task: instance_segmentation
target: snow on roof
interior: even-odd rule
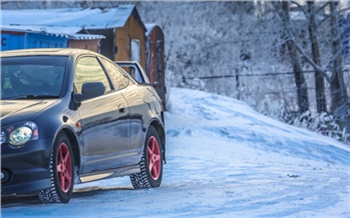
[[[67,35],[72,35],[82,30],[82,28],[80,27],[57,27],[38,25],[39,26],[27,25],[6,25],[2,24],[1,27],[2,30],[14,31],[29,32],[43,32],[52,34],[57,35],[62,35],[60,34]]]
[[[98,39],[102,39],[106,38],[105,36],[101,35],[85,34],[74,34],[70,36],[71,39],[80,40],[89,40]]]
[[[148,23],[150,24],[145,24],[145,26],[147,30],[146,35],[149,36],[150,35],[152,30],[157,27],[159,27],[161,30],[162,31],[161,27],[157,24],[153,23]]]
[[[2,26],[34,26],[43,27],[47,29],[51,27],[64,27],[64,29],[68,28],[79,27],[80,29],[101,29],[121,27],[125,25],[126,21],[133,12],[136,6],[132,5],[122,5],[115,8],[113,8],[102,10],[98,8],[92,9],[72,8],[39,10],[41,9],[27,10],[2,10]]]
[[[80,32],[81,28],[72,27],[68,28],[56,27],[50,27],[30,26],[2,26],[1,29],[2,31],[21,32],[39,33],[47,35],[50,35],[58,37],[62,37],[77,40],[85,40],[102,39],[106,37],[102,35],[82,34],[76,34],[76,32]]]
[[[146,35],[149,35],[152,29],[156,26],[158,25],[153,23],[151,24],[145,24],[145,26],[147,30]]]
[[[102,35],[76,34],[84,29],[99,29],[123,27],[130,16],[133,12],[135,7],[134,5],[122,5],[114,8],[103,10],[97,8],[95,9],[68,8],[62,9],[52,9],[42,10],[38,9],[30,10],[2,10],[2,16],[1,29],[30,32],[44,32],[45,34],[59,36],[79,40],[88,39],[86,40],[106,38]],[[138,20],[139,18],[137,11],[135,15]]]

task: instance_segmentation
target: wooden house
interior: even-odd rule
[[[112,60],[129,61],[138,61],[144,69],[146,64],[145,38],[146,28],[141,19],[135,6],[133,5],[121,5],[115,8],[102,9],[96,8],[92,9],[72,8],[57,9],[35,10],[5,10],[2,11],[2,26],[13,27],[31,27],[31,30],[46,29],[48,33],[52,33],[52,29],[59,30],[68,35],[73,35],[68,42],[67,47],[82,48],[86,48],[91,50],[98,51]],[[105,38],[97,38],[91,36],[102,36]],[[87,36],[86,40],[82,35]]]
[[[101,51],[100,53],[108,57],[112,60],[127,61],[137,61],[145,70],[146,64],[146,51],[145,38],[146,28],[139,15],[136,7],[129,5],[122,5],[115,9],[114,18],[114,22],[106,22],[107,25],[103,28],[91,26],[86,26],[84,30],[81,31],[81,33],[91,33],[96,34],[103,35],[107,38],[101,40]]]

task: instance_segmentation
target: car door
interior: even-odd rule
[[[125,154],[129,147],[130,124],[129,115],[129,111],[124,96],[117,91],[111,84],[109,79],[98,59],[92,56],[87,56],[79,59],[75,66],[75,72],[74,85],[77,93],[81,93],[83,84],[89,82],[102,82],[106,88],[105,94],[94,98],[83,100],[78,108],[78,112],[80,116],[80,123],[82,131],[80,137],[82,144],[82,173],[87,173],[95,171],[108,170],[123,166],[126,164],[118,160],[125,158]]]
[[[129,165],[136,164],[140,161],[140,157],[143,148],[146,131],[145,119],[145,115],[149,110],[149,106],[148,101],[143,97],[150,92],[144,87],[139,86],[133,81],[130,78],[124,70],[119,66],[112,62],[105,59],[101,59],[101,61],[105,67],[107,72],[110,76],[112,82],[116,89],[120,90],[127,102],[128,110],[130,114],[130,133],[129,156],[128,161]]]

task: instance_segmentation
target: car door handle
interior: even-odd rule
[[[119,112],[122,113],[126,112],[125,111],[125,108],[119,108]]]

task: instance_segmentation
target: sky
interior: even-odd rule
[[[162,186],[158,188],[146,190],[133,190],[128,177],[117,178],[75,185],[73,196],[68,204],[45,205],[40,203],[35,196],[29,195],[2,197],[1,217],[339,217],[350,218],[350,146],[310,131],[281,123],[258,113],[242,102],[229,97],[181,88],[168,88],[169,104],[165,117],[167,141],[167,163],[164,167]]]

